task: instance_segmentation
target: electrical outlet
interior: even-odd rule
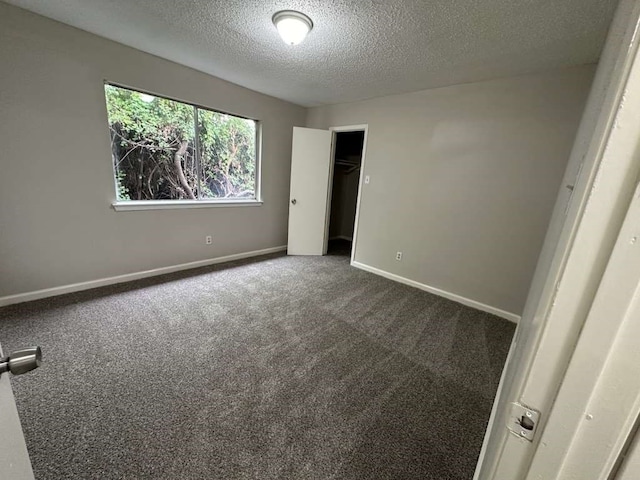
[[[207,245],[211,245],[212,243],[212,237],[211,235],[207,235],[205,238],[205,244]]]
[[[396,255],[396,259],[397,261],[401,261],[402,259],[403,253],[401,252],[397,252]]]
[[[364,181],[365,184],[369,184],[370,182],[370,176],[368,175],[366,175]]]

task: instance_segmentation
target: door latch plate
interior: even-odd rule
[[[540,418],[540,412],[515,402],[511,404],[511,413],[508,420],[507,427],[514,434],[531,442],[535,437]]]

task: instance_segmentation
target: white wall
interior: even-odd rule
[[[435,89],[347,104],[312,108],[307,114],[307,126],[318,128],[358,124],[369,124],[365,168],[372,181],[363,187],[355,261],[508,313],[521,314],[529,287],[595,70],[595,66],[583,66],[534,75]],[[395,260],[396,250],[404,252],[402,263]]]
[[[13,7],[0,3],[0,237],[0,297],[4,296],[243,252],[285,245],[287,238],[288,200],[292,127],[304,124],[305,112],[303,108],[269,97]],[[127,212],[116,212],[110,207],[115,196],[103,85],[104,79],[262,121],[262,178],[263,206]],[[211,247],[204,244],[204,235],[213,234],[214,242]]]

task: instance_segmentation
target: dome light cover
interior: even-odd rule
[[[299,12],[290,10],[284,10],[274,14],[272,20],[284,42],[289,45],[298,45],[304,40],[313,27],[313,23],[309,17]]]

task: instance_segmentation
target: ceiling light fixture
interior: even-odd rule
[[[313,22],[309,17],[300,12],[289,10],[284,10],[278,12],[273,15],[272,20],[284,42],[290,45],[297,45],[301,43],[312,29],[313,27]]]

